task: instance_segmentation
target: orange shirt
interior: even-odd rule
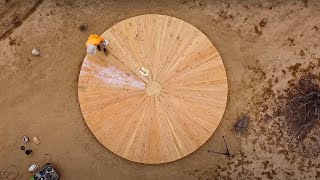
[[[88,38],[87,43],[86,41],[86,46],[90,45],[88,44],[98,45],[100,42],[106,40],[104,38],[98,35],[94,34],[92,36],[91,34]]]

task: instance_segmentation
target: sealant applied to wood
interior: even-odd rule
[[[120,156],[129,160],[141,163],[156,164],[174,161],[184,157],[196,150],[209,139],[217,127],[223,115],[226,105],[228,88],[226,74],[222,60],[216,48],[204,34],[193,26],[179,19],[168,16],[151,14],[133,17],[125,20],[113,26],[102,34],[104,38],[109,40],[108,49],[109,53],[106,55],[102,52],[92,55],[86,55],[80,73],[78,88],[80,106],[85,120],[88,126],[98,140],[111,151]],[[148,76],[142,76],[139,70],[143,67],[148,70]]]

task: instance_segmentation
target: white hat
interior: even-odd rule
[[[97,49],[97,46],[93,45],[94,44],[89,44],[87,47],[87,53],[93,55],[91,54],[95,54]]]

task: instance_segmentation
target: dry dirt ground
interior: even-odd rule
[[[319,76],[320,56],[320,1],[314,0],[243,0],[212,1],[208,0],[183,0],[179,1],[165,0],[160,1],[152,0],[139,1],[121,0],[117,1],[87,0],[80,1],[65,0],[61,1],[55,0],[0,0],[0,162],[0,172],[12,164],[16,165],[21,173],[27,172],[28,164],[33,161],[42,161],[47,153],[52,156],[51,162],[58,170],[62,179],[72,180],[97,179],[320,179],[320,160],[319,156],[320,132],[318,122],[303,140],[297,141],[285,122],[285,117],[277,110],[282,107],[286,97],[300,77],[309,73]],[[149,13],[156,13],[174,16],[190,23],[202,31],[215,45],[221,54],[228,75],[229,91],[227,107],[223,118],[218,128],[210,140],[192,154],[180,160],[170,163],[158,165],[144,165],[128,161],[112,153],[97,141],[86,125],[80,110],[77,94],[77,83],[81,64],[85,55],[85,40],[92,33],[100,34],[116,23],[129,17]],[[29,157],[20,150],[23,135],[36,136],[41,140],[40,146],[30,142],[27,147],[33,149],[33,154]],[[238,154],[232,157],[211,153],[206,150],[224,151],[222,135],[225,135],[231,152]],[[248,120],[248,128],[241,132],[232,130],[235,122],[243,116]],[[41,54],[38,58],[30,55],[33,48],[40,48]],[[21,179],[30,179],[26,173]]]

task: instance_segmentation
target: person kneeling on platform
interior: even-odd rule
[[[107,54],[107,52],[106,45],[108,44],[108,40],[106,40],[102,37],[95,34],[89,36],[87,41],[86,43],[87,49],[87,53],[92,55],[96,53],[97,50],[100,51],[103,49],[104,53]]]

